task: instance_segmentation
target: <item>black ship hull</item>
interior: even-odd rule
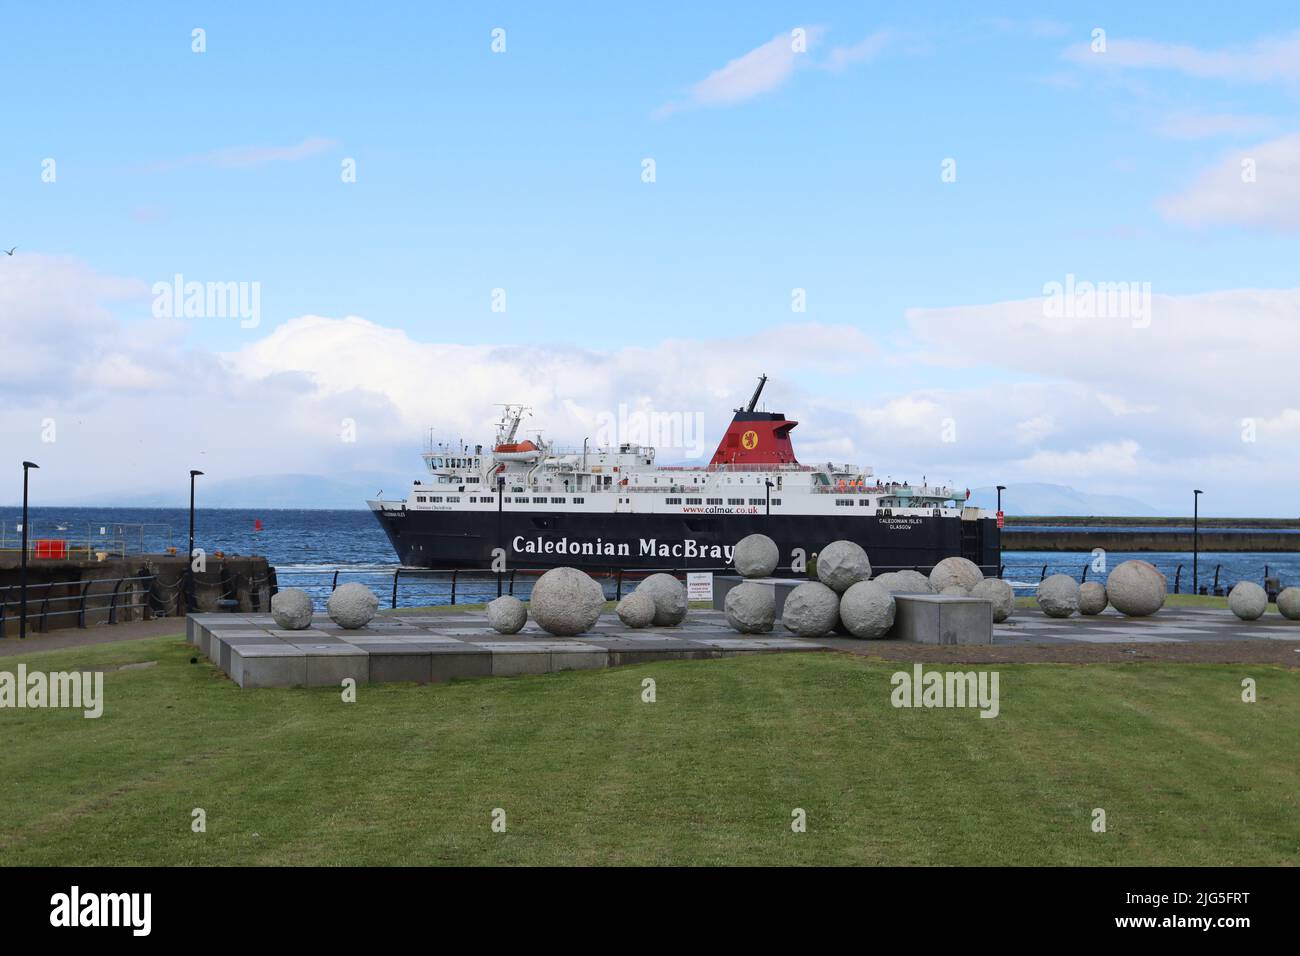
[[[506,569],[536,569],[569,566],[592,570],[658,570],[723,569],[729,564],[735,543],[751,533],[765,533],[779,545],[781,566],[788,569],[798,548],[807,558],[835,539],[853,540],[866,550],[874,569],[929,568],[945,557],[962,556],[980,565],[988,575],[998,573],[1000,532],[994,519],[963,520],[957,517],[848,515],[763,515],[586,514],[570,512],[456,512],[401,509],[374,512],[404,566],[438,569],[490,569],[496,549],[503,549]]]

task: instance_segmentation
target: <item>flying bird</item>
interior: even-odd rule
[[[15,246],[5,251],[8,256],[13,256],[15,251],[17,247]]]

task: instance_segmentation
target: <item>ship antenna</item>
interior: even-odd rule
[[[747,412],[754,412],[762,390],[767,380],[766,374],[761,374],[759,378],[758,384],[745,410]]]

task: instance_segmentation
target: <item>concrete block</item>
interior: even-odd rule
[[[432,680],[430,647],[411,644],[363,644],[369,660],[369,679],[371,683],[396,682],[407,682],[427,683]]]
[[[455,648],[445,645],[432,645],[430,654],[431,680],[437,682],[448,680],[491,676],[493,665],[493,651],[475,645],[462,644],[460,648]]]
[[[323,651],[318,649],[306,654],[306,685],[311,686],[328,686],[339,687],[344,679],[350,678],[360,684],[369,682],[370,662],[368,653],[350,647],[348,650],[334,649]]]
[[[231,664],[226,673],[243,689],[300,686],[307,684],[307,656],[300,651],[281,645],[241,645],[237,649],[223,644]]]
[[[988,601],[975,598],[944,595],[915,595],[895,594],[895,623],[886,638],[933,644],[993,644],[992,604]]]
[[[513,676],[548,673],[550,667],[550,655],[548,651],[533,648],[524,643],[516,642],[494,642],[475,645],[491,652],[491,676]]]
[[[590,645],[578,646],[557,647],[550,650],[552,671],[591,669],[599,669],[609,666],[609,653],[606,649]]]

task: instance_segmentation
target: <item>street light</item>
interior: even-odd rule
[[[1002,578],[1002,543],[1001,534],[1003,522],[1001,496],[1006,487],[1002,485],[996,485],[997,501],[997,518],[999,534],[998,537],[999,544],[998,551],[998,577]]]
[[[194,547],[195,503],[195,478],[204,474],[201,470],[190,470],[190,488],[189,527],[187,560],[187,578],[189,582],[188,594],[189,602],[189,610],[193,610],[194,604],[193,569]]]
[[[1194,528],[1193,551],[1193,595],[1199,594],[1198,568],[1199,546],[1199,495],[1205,492],[1199,489],[1194,489]]]
[[[20,639],[25,639],[27,620],[27,576],[28,554],[28,475],[30,469],[39,469],[38,465],[29,461],[23,461],[23,494],[22,517],[20,591]]]
[[[770,519],[771,495],[771,490],[774,485],[770,479],[765,479],[766,493],[766,516]]]
[[[504,475],[498,473],[497,478],[497,540],[502,556],[504,556],[503,525],[503,507],[505,480]],[[504,571],[504,566],[501,571],[497,573],[497,596],[502,597],[502,579]]]

